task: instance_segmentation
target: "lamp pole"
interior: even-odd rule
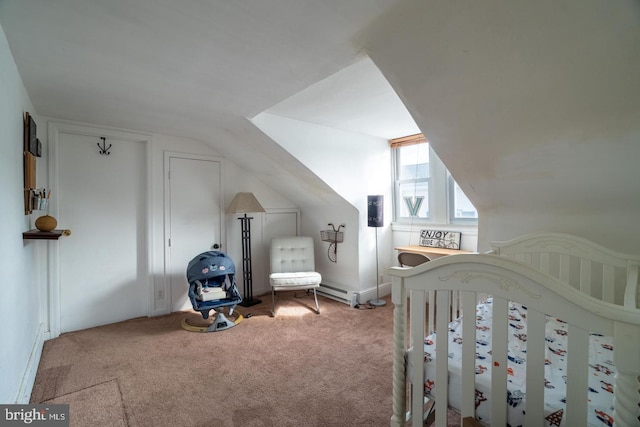
[[[383,217],[383,195],[370,195],[367,200],[368,204],[368,226],[375,228],[376,263],[376,299],[370,300],[368,303],[375,307],[383,306],[387,303],[379,297],[379,287],[380,283],[379,270],[378,243],[378,237],[377,228],[384,226]]]
[[[238,305],[245,307],[249,307],[260,303],[261,301],[253,298],[252,274],[251,259],[251,240],[250,221],[253,217],[248,217],[246,212],[243,217],[238,218],[241,222],[242,259],[243,263],[243,293],[244,297],[242,302]]]
[[[243,272],[243,300],[238,304],[245,307],[249,307],[260,303],[261,301],[253,298],[253,290],[251,264],[251,240],[250,221],[252,217],[247,216],[247,213],[256,212],[265,212],[265,210],[251,192],[237,192],[226,211],[227,214],[244,214],[244,216],[236,218],[241,221],[241,236],[242,250]]]

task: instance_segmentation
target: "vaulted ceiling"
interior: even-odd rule
[[[65,0],[52,2],[45,0],[3,0],[0,4],[0,19],[24,83],[38,114],[136,130],[207,139],[213,127],[232,129],[238,118],[250,118],[353,64],[358,64],[355,69],[330,83],[308,91],[274,110],[276,114],[383,137],[397,136],[383,124],[393,124],[392,118],[412,122],[409,115],[375,66],[362,58],[361,47],[355,41],[359,32],[394,4],[395,0],[315,1],[306,0],[176,1],[166,0]]]
[[[604,243],[620,241],[622,247],[636,247],[628,229],[636,227],[640,211],[640,181],[636,174],[640,151],[640,3],[636,0],[544,0],[524,2],[503,1],[409,0],[183,0],[0,0],[0,20],[25,87],[38,114],[135,130],[190,137],[217,144],[215,148],[244,167],[285,187],[286,193],[317,194],[293,186],[295,181],[315,185],[313,174],[286,158],[249,120],[263,111],[383,138],[391,137],[385,117],[422,129],[486,221],[479,226],[495,231],[490,237],[502,237],[534,229],[573,231]],[[294,181],[278,173],[286,163],[287,173],[306,177]]]

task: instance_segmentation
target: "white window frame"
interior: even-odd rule
[[[395,224],[418,225],[460,225],[477,226],[478,218],[454,218],[454,183],[453,178],[443,163],[422,134],[410,136],[391,140],[391,152],[393,188],[393,220]],[[429,150],[429,177],[418,179],[417,182],[428,182],[428,198],[429,214],[428,218],[408,217],[400,217],[401,205],[404,201],[400,199],[400,185],[415,180],[407,179],[402,180],[398,179],[399,168],[397,150],[407,143],[411,144],[422,143],[428,144]]]
[[[478,218],[459,218],[455,217],[455,181],[452,175],[447,170],[447,194],[448,198],[449,220],[450,224],[471,225],[478,225]],[[477,208],[476,213],[477,215]]]

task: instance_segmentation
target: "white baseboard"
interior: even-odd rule
[[[44,323],[41,323],[34,341],[33,346],[29,358],[15,401],[16,404],[27,404],[29,403],[37,371],[42,353],[44,342],[44,336],[43,332],[44,328]]]
[[[371,300],[376,299],[378,295],[382,298],[387,295],[391,294],[391,282],[379,283],[379,290],[374,286],[363,291],[359,291],[359,296],[358,303],[363,304]]]
[[[321,283],[317,291],[318,294],[335,300],[346,304],[350,304],[352,297],[353,291],[344,290],[340,287],[330,285],[325,283]]]
[[[328,285],[323,283],[318,290],[318,294],[344,303],[353,307],[357,304],[363,304],[369,301],[377,298],[377,293],[381,297],[391,294],[391,282],[387,282],[379,284],[379,290],[377,290],[375,286],[362,291],[345,290],[336,286]]]

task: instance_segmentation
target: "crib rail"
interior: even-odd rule
[[[441,337],[447,337],[449,321],[462,314],[462,354],[460,410],[462,418],[475,416],[477,395],[475,389],[475,358],[476,326],[474,320],[466,323],[464,319],[474,319],[477,300],[491,295],[493,299],[493,323],[491,393],[491,425],[507,425],[507,352],[508,304],[513,301],[527,306],[528,314],[526,386],[526,425],[543,425],[545,342],[545,315],[555,316],[568,323],[567,399],[564,417],[568,425],[587,425],[587,376],[589,333],[594,332],[614,336],[616,343],[614,362],[618,371],[615,383],[615,409],[616,426],[637,425],[640,415],[640,340],[640,311],[631,307],[626,307],[595,299],[523,264],[499,256],[475,254],[441,258],[411,269],[392,268],[392,298],[394,305],[394,360],[393,383],[394,389],[392,426],[404,426],[407,418],[405,364],[406,347],[407,301],[411,315],[409,321],[409,344],[415,349],[421,350],[425,336],[432,332]],[[435,414],[436,426],[446,426],[449,403],[449,383],[440,379],[449,377],[447,339],[438,340],[436,355]],[[424,402],[424,355],[421,351],[412,351],[411,397],[408,414],[421,414]],[[429,314],[425,309],[428,296]]]
[[[492,253],[513,259],[531,266],[535,269],[550,275],[582,292],[604,301],[629,307],[640,308],[640,292],[638,272],[640,264],[640,255],[627,254],[616,252],[583,238],[563,233],[537,233],[525,235],[509,241],[492,243]]]

